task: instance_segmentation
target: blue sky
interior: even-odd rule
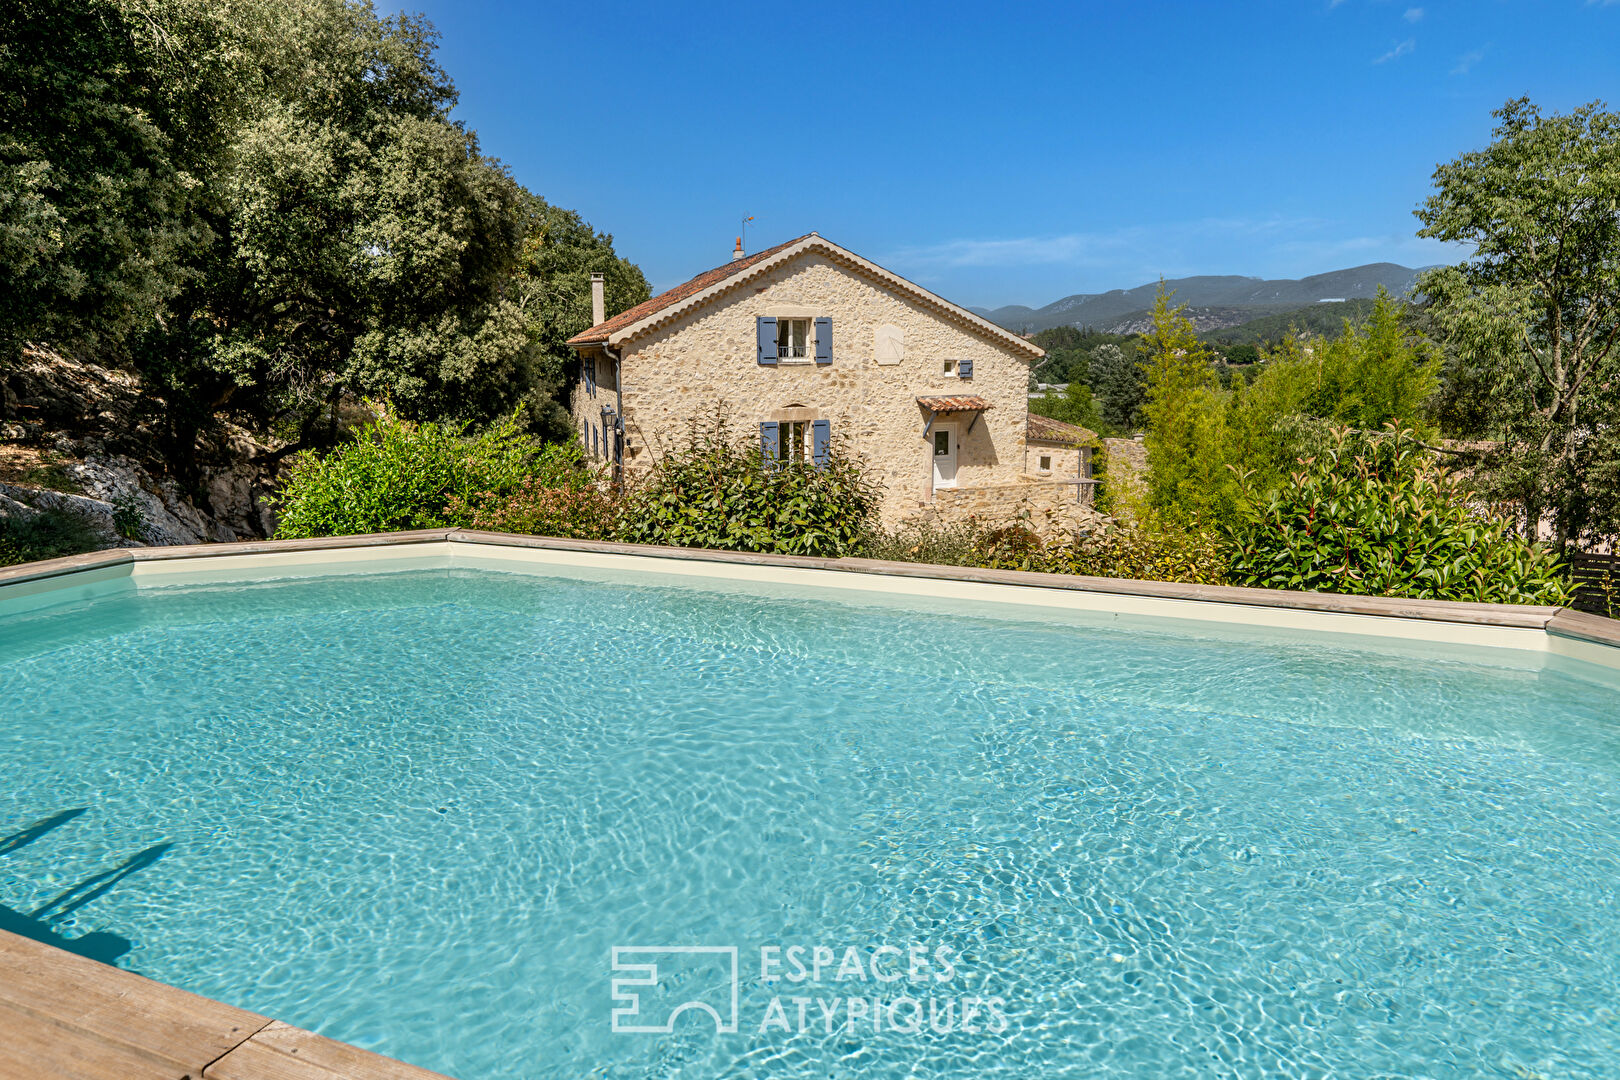
[[[1492,109],[1521,94],[1556,112],[1599,97],[1620,107],[1620,0],[1309,0],[1241,3],[1185,2],[749,4],[438,2],[418,7],[441,31],[441,59],[462,92],[457,114],[529,189],[583,214],[662,289],[727,259],[742,216],[751,214],[750,251],[814,230],[963,304],[1046,303],[1061,297],[1197,273],[1292,277],[1382,260],[1421,266],[1452,255],[1412,234],[1435,164],[1488,142]]]

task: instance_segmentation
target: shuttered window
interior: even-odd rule
[[[833,336],[832,321],[830,317],[817,317],[815,321],[815,360],[817,364],[831,364],[833,359]]]
[[[762,365],[775,365],[778,360],[778,328],[776,318],[768,316],[761,316],[756,319],[757,343],[757,362]]]

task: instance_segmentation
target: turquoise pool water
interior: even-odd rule
[[[70,943],[152,977],[460,1077],[1616,1077],[1620,1072],[1620,713],[1614,686],[1559,673],[1377,652],[1312,639],[1232,641],[1104,624],[1039,622],[960,611],[474,571],[432,571],[268,584],[168,588],[0,620],[0,925]],[[737,1032],[691,1009],[665,1034],[614,1032],[613,950],[662,946],[737,949]],[[727,1011],[728,954],[664,954],[638,1014],[653,1026],[687,999]],[[831,959],[815,979],[766,981],[794,956],[812,966],[819,945]],[[912,946],[928,964],[911,980]]]

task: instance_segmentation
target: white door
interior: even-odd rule
[[[932,432],[933,448],[933,484],[935,488],[952,488],[956,486],[956,472],[957,440],[953,428],[937,425]]]

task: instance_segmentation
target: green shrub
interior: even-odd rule
[[[127,494],[114,499],[112,516],[114,527],[120,537],[132,540],[144,540],[148,530],[148,525],[141,502],[132,494]]]
[[[757,443],[733,437],[722,419],[703,427],[694,426],[685,443],[656,462],[649,474],[628,491],[619,526],[620,539],[638,543],[826,557],[857,555],[876,510],[879,494],[845,444],[835,440],[823,465],[806,462],[766,463]]]
[[[90,521],[79,514],[59,509],[49,509],[32,516],[0,516],[0,566],[57,558],[97,549],[103,545],[101,535]]]
[[[352,441],[323,456],[304,454],[295,459],[279,497],[278,537],[297,538],[444,527],[469,523],[452,517],[448,509],[500,498],[515,492],[546,466],[541,445],[525,432],[517,412],[470,436],[464,423],[410,423],[379,407],[374,420],[363,427]]]
[[[1168,522],[1151,513],[1127,519],[1071,541],[1022,548],[988,536],[981,565],[1076,575],[1217,585],[1227,583],[1227,549],[1219,535],[1193,522],[1184,524]]]
[[[1228,534],[1232,545],[1232,583],[1282,589],[1451,600],[1562,605],[1572,594],[1559,559],[1552,551],[1517,537],[1507,522],[1475,508],[1471,495],[1442,473],[1409,430],[1392,426],[1381,436],[1336,429],[1319,452],[1303,460],[1279,488],[1265,494],[1246,486]]]
[[[468,498],[454,495],[446,505],[446,516],[459,525],[492,531],[593,540],[614,538],[622,501],[619,489],[600,482],[585,468],[582,450],[577,442],[547,445],[534,464],[534,472],[513,489],[503,492],[479,492]]]
[[[916,520],[905,522],[893,530],[873,529],[862,540],[859,553],[864,557],[881,560],[964,566],[979,565],[985,529],[972,520],[947,522],[934,515]]]

